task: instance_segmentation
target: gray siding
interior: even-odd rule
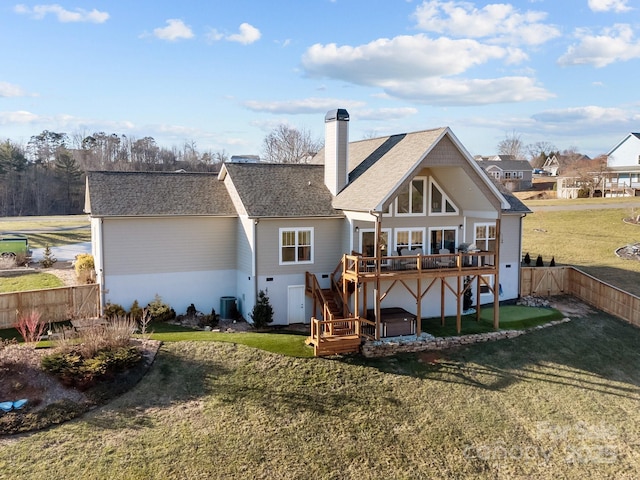
[[[104,269],[106,275],[123,275],[143,273],[165,273],[191,271],[236,270],[237,236],[237,218],[191,217],[163,217],[161,218],[107,218],[103,220]]]
[[[338,264],[343,253],[343,241],[345,220],[341,218],[337,219],[313,219],[303,220],[275,219],[261,219],[258,225],[257,237],[258,251],[258,275],[277,275],[302,273],[306,271],[317,272],[332,272]],[[279,265],[279,228],[314,227],[314,264]]]

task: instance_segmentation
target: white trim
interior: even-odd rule
[[[450,199],[439,184],[433,177],[429,177],[428,188],[428,199],[427,212],[429,216],[452,216],[459,215],[459,209],[455,203]],[[442,202],[440,206],[440,211],[436,212],[432,211],[432,186],[436,187],[440,193],[442,198]],[[446,206],[447,202],[454,208],[454,212],[446,212]]]
[[[421,247],[425,254],[425,243],[428,239],[425,238],[426,234],[426,229],[423,227],[408,227],[406,228],[395,228],[394,231],[394,250],[393,248],[394,255],[398,255],[397,249],[398,251],[398,234],[401,232],[410,232],[409,239],[410,242],[408,248],[415,248],[411,240],[411,233],[416,232],[422,232],[422,245]]]
[[[314,264],[314,227],[281,227],[279,230],[279,237],[278,241],[279,249],[279,265],[285,266],[288,265]],[[292,261],[283,261],[282,254],[283,245],[282,242],[282,236],[283,232],[295,232],[295,245],[291,245],[295,248],[295,254],[296,260]],[[301,261],[297,260],[298,254],[298,232],[310,231],[310,260],[306,261]]]
[[[435,231],[439,231],[444,232],[445,230],[454,231],[455,233],[455,238],[454,243],[456,248],[459,244],[458,235],[459,226],[440,226],[438,227],[428,227],[427,249],[424,253],[430,254],[433,250],[431,242],[432,232]],[[450,253],[455,253],[455,251],[450,249]],[[440,248],[446,248],[443,244]]]
[[[394,201],[394,210],[395,216],[400,217],[406,217],[427,216],[427,201],[428,193],[426,190],[428,187],[427,177],[423,176],[417,176],[413,177],[407,186],[409,190],[409,212],[407,213],[402,212],[402,213],[398,211],[398,197],[400,193],[396,192],[396,197]],[[412,212],[413,208],[412,185],[414,181],[421,181],[423,186],[422,205],[422,212],[414,213]]]

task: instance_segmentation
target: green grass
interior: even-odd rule
[[[640,295],[640,285],[637,280],[640,269],[640,261],[621,259],[614,254],[616,249],[631,243],[640,242],[640,226],[626,224],[622,220],[633,215],[632,209],[601,209],[570,211],[540,211],[527,215],[523,222],[523,254],[529,252],[534,265],[537,256],[541,254],[546,266],[554,257],[557,265],[572,265],[604,281],[636,295]]]
[[[70,215],[68,216],[32,217],[19,217],[19,219],[11,217],[4,217],[0,218],[0,234],[7,232],[23,233],[28,236],[30,248],[44,248],[47,244],[51,246],[58,246],[76,243],[91,242],[91,236],[89,218],[85,215]]]
[[[435,478],[486,479],[562,478],[569,479],[600,478],[633,479],[639,473],[638,439],[640,435],[640,373],[639,330],[613,318],[599,314],[508,340],[479,344],[440,354],[440,359],[414,354],[371,360],[353,356],[326,359],[288,357],[226,342],[168,342],[163,345],[150,372],[129,392],[71,422],[25,436],[0,440],[0,477],[15,479],[111,478],[116,479],[182,478],[375,479]]]
[[[46,289],[60,287],[64,286],[63,280],[54,275],[49,273],[35,272],[21,272],[15,273],[13,271],[3,274],[0,283],[0,293],[5,293],[22,291]]]
[[[500,306],[500,328],[504,330],[511,329],[522,329],[529,328],[563,318],[562,313],[555,309],[509,305]],[[493,320],[494,308],[486,306],[480,309],[480,322],[475,314],[461,315],[461,335],[493,332]],[[434,318],[427,318],[422,320],[422,331],[438,337],[454,336],[458,335],[456,327],[456,316],[446,316],[444,326],[442,326],[440,317]]]
[[[270,352],[295,357],[305,358],[313,356],[313,348],[305,344],[306,335],[297,334],[275,333],[241,332],[232,333],[194,330],[190,328],[164,323],[152,323],[148,329],[153,332],[150,338],[164,342],[201,341],[213,341],[240,344]]]

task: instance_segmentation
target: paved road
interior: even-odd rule
[[[59,247],[51,247],[51,254],[59,261],[73,261],[76,255],[82,253],[91,253],[91,242],[85,242],[81,243],[64,245]],[[32,261],[40,261],[43,257],[44,248],[32,249]]]

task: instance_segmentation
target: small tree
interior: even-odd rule
[[[48,243],[45,247],[43,254],[43,257],[40,263],[43,268],[49,268],[53,266],[57,261],[57,260],[53,255],[50,247]]]
[[[260,290],[258,296],[257,302],[254,306],[250,315],[256,329],[264,328],[273,321],[273,310],[268,297],[263,290]]]
[[[553,256],[550,262],[549,266],[551,267],[555,267],[556,265],[555,261],[555,257]]]
[[[537,259],[536,260],[536,267],[543,267],[544,265],[543,260],[541,256],[542,255],[538,255]]]
[[[529,253],[527,252],[525,255],[524,260],[524,264],[528,266],[529,266],[531,262],[531,258]]]

